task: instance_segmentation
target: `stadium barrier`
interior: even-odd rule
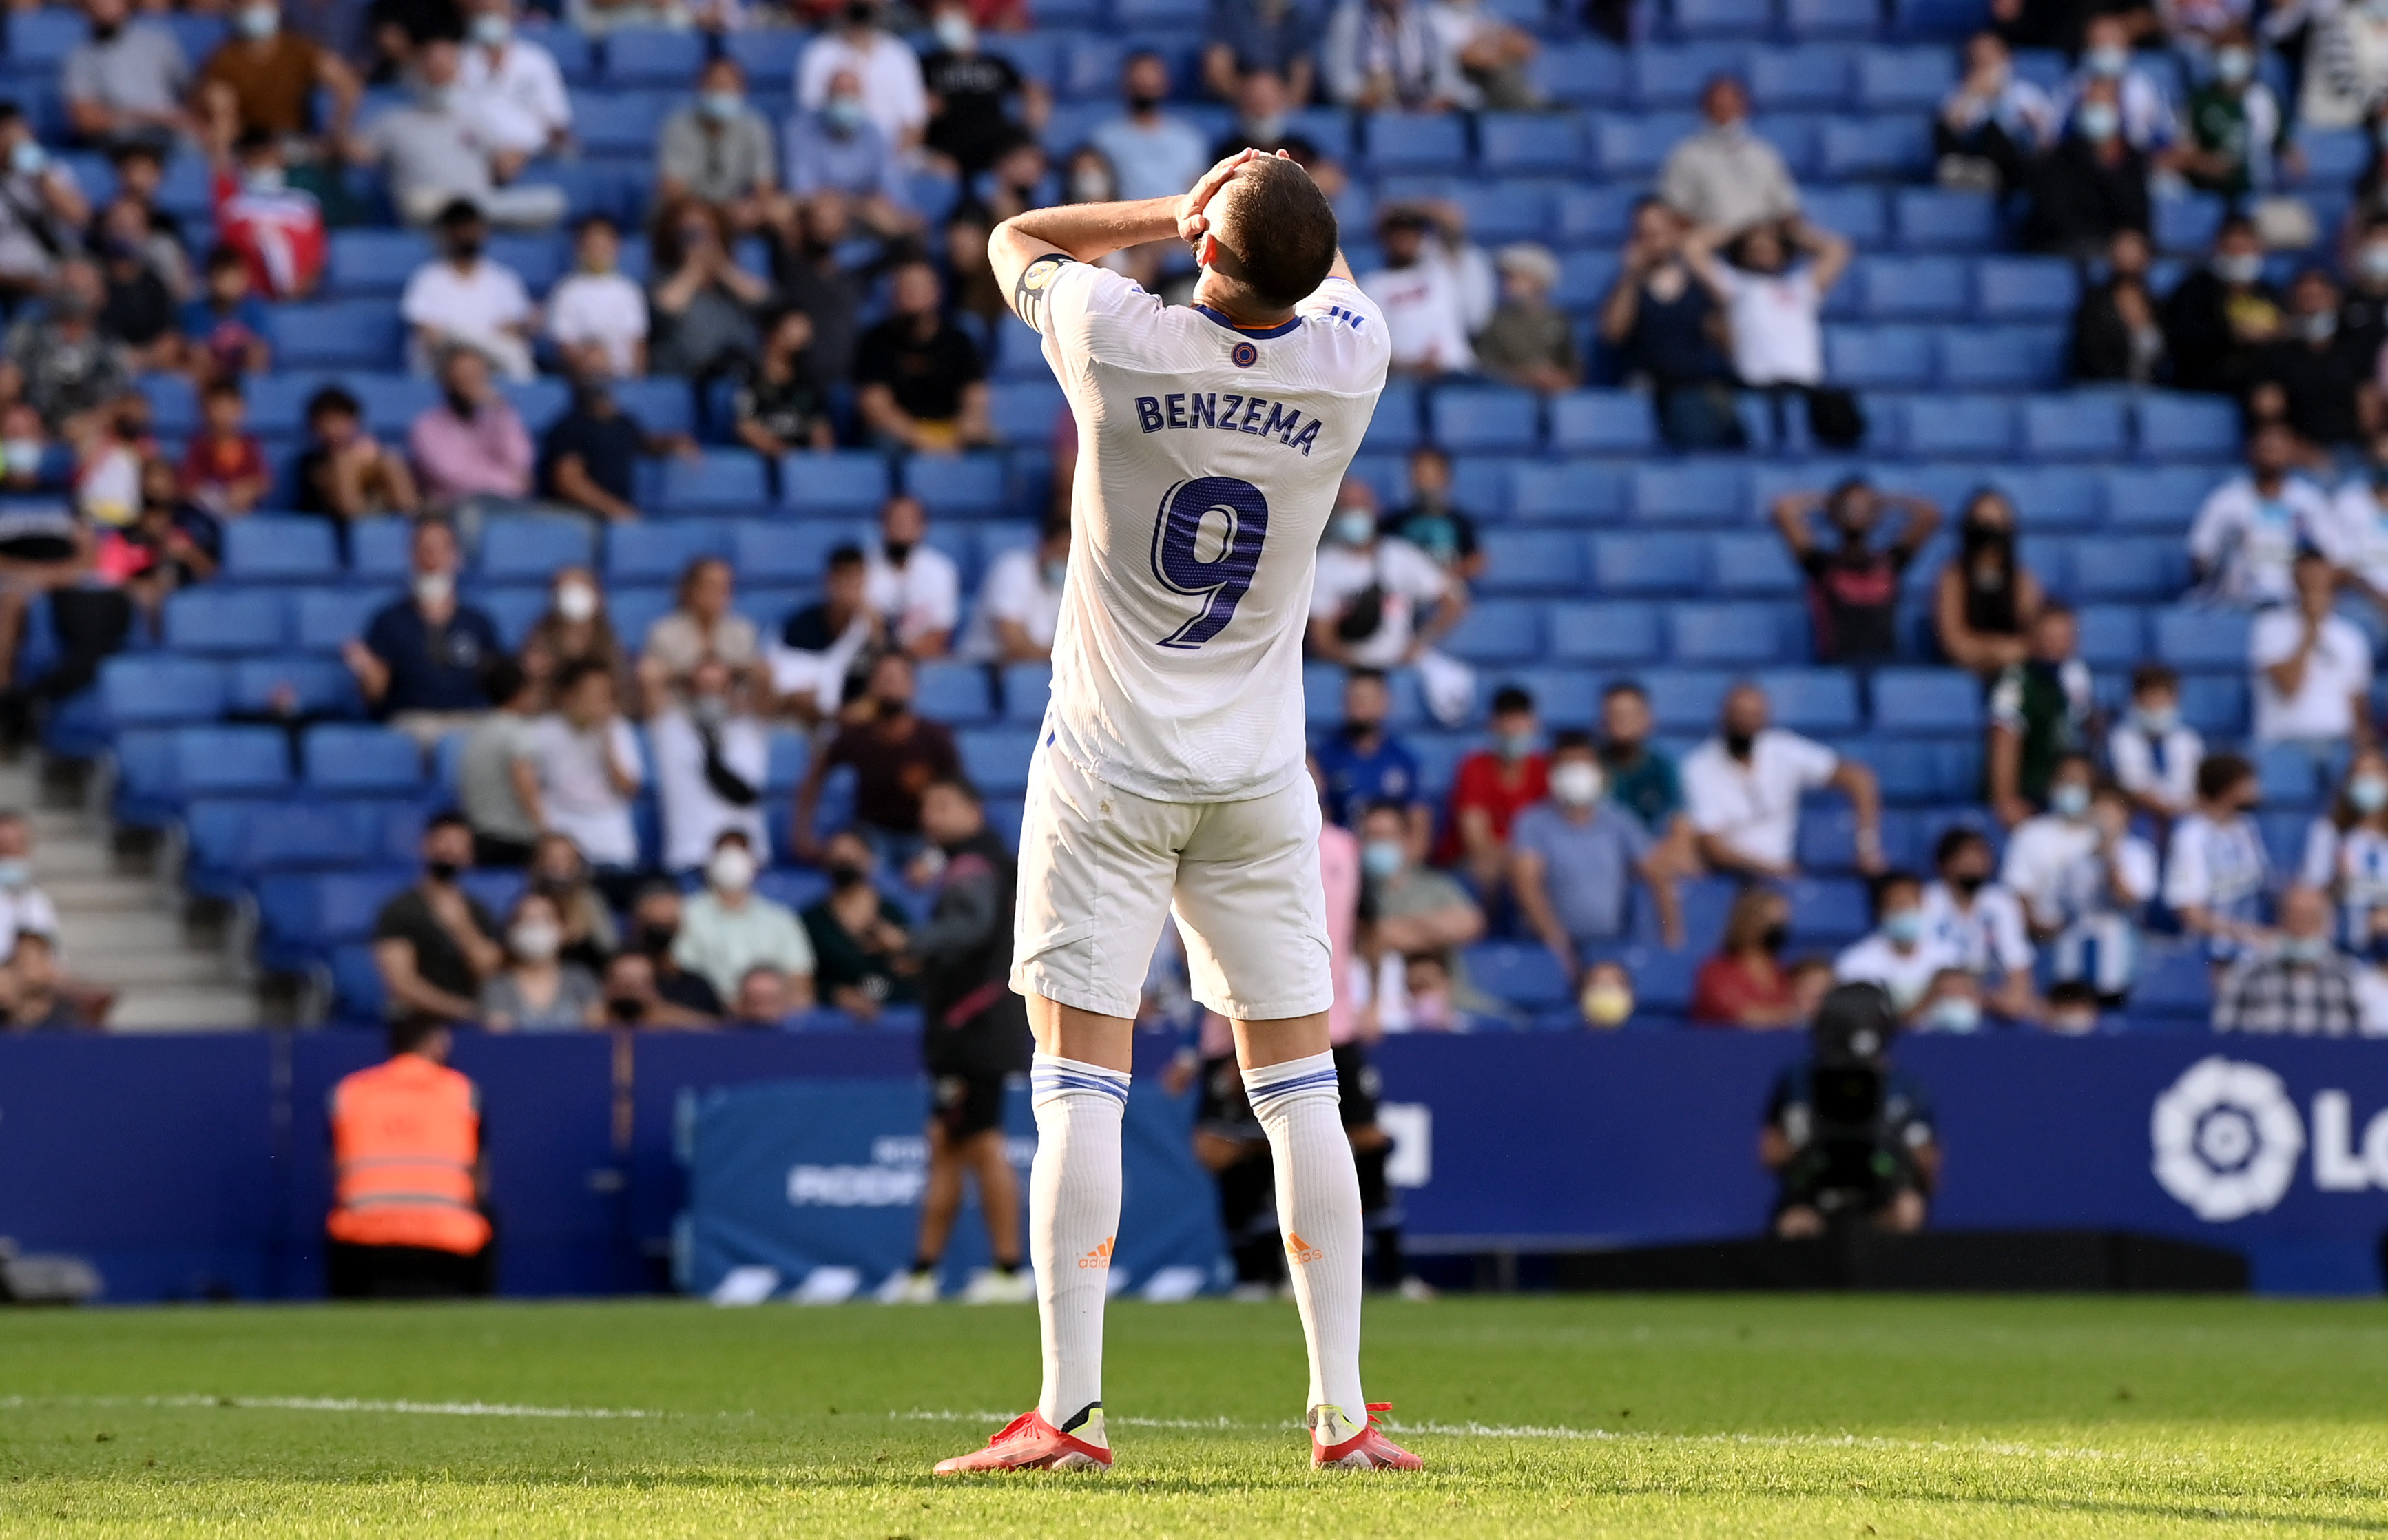
[[[2183,1036],[2060,1039],[2004,1034],[1902,1042],[1896,1056],[1931,1092],[1948,1160],[1936,1228],[2115,1228],[2225,1246],[2246,1255],[2260,1292],[2364,1293],[2381,1290],[2380,1241],[2388,1225],[2388,1051],[2372,1042]],[[101,1267],[111,1301],[311,1297],[321,1292],[320,1228],[330,1195],[324,1101],[338,1076],[378,1057],[378,1033],[0,1037],[0,1231],[31,1251],[79,1253]],[[1629,1034],[1397,1037],[1378,1054],[1413,1249],[1466,1254],[1541,1254],[1757,1233],[1771,1205],[1754,1139],[1772,1076],[1803,1048],[1794,1035]],[[675,1221],[687,1205],[687,1175],[676,1153],[683,1093],[787,1081],[832,1081],[872,1101],[871,1139],[919,1132],[902,1110],[918,1048],[908,1033],[828,1031],[789,1034],[462,1037],[454,1062],[482,1085],[507,1293],[588,1294],[667,1288]],[[1143,1078],[1154,1077],[1170,1045],[1153,1042]]]

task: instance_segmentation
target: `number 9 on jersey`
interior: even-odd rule
[[[1180,629],[1159,641],[1161,646],[1190,650],[1200,647],[1225,630],[1253,579],[1269,520],[1266,500],[1260,489],[1246,480],[1223,477],[1200,477],[1175,485],[1162,497],[1154,534],[1151,561],[1155,575],[1174,592],[1208,598],[1203,609]],[[1206,560],[1200,554],[1205,522],[1220,515],[1215,553]]]

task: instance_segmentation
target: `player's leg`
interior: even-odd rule
[[[1209,808],[1185,847],[1175,900],[1196,999],[1231,1018],[1246,1094],[1269,1142],[1276,1170],[1278,1220],[1309,1352],[1310,1381],[1306,1405],[1316,1462],[1377,1467],[1416,1464],[1370,1429],[1358,1364],[1364,1256],[1361,1205],[1353,1152],[1343,1128],[1326,1012],[1332,998],[1331,961],[1316,849],[1319,813],[1305,781],[1274,795]]]
[[[934,1303],[937,1296],[936,1273],[947,1245],[963,1198],[963,1163],[946,1131],[947,1105],[961,1093],[963,1083],[959,1076],[939,1075],[933,1084],[933,1114],[924,1129],[928,1159],[915,1255],[909,1275],[896,1298],[902,1303]]]

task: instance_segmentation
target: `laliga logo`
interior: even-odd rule
[[[2212,1056],[2195,1063],[2156,1100],[2151,1122],[2154,1176],[2166,1190],[2208,1222],[2223,1222],[2270,1210],[2291,1186],[2305,1140],[2302,1121],[2280,1077],[2267,1067]]]

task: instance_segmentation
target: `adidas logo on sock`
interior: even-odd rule
[[[1077,1265],[1080,1268],[1094,1269],[1107,1269],[1111,1267],[1113,1250],[1113,1238],[1108,1236],[1097,1246],[1078,1259]]]
[[[1289,1257],[1297,1263],[1307,1264],[1323,1260],[1324,1252],[1307,1243],[1297,1232],[1289,1232],[1286,1241],[1286,1249]]]

